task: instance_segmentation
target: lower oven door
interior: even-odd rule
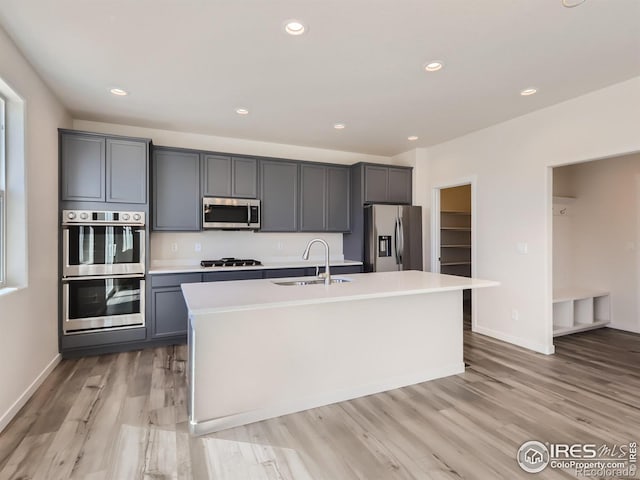
[[[63,310],[62,315],[64,335],[118,329],[140,327],[145,326],[145,281],[143,276],[106,276],[104,277],[77,277],[63,280],[62,287],[63,296],[62,300]]]

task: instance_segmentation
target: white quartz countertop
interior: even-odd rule
[[[302,261],[295,262],[279,261],[271,262],[263,262],[263,265],[257,266],[233,267],[203,267],[198,264],[168,265],[152,265],[147,274],[165,274],[188,273],[200,273],[230,271],[274,269],[291,268],[303,268],[308,267],[313,268],[317,265],[324,266],[324,260],[316,261]],[[329,266],[358,266],[363,264],[363,262],[346,260],[331,260]]]
[[[352,279],[350,283],[338,283],[330,285],[281,286],[273,282],[292,281],[297,279],[268,279],[188,284],[183,284],[182,289],[190,314],[194,315],[242,310],[254,310],[268,308],[346,301],[384,297],[411,295],[496,286],[499,282],[418,271],[401,271],[338,275],[333,276]],[[309,280],[309,276],[302,279]]]

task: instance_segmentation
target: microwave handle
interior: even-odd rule
[[[251,206],[248,202],[247,204],[247,226],[250,226],[251,222]]]

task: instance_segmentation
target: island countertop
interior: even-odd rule
[[[399,271],[341,275],[335,277],[352,279],[347,283],[338,283],[327,286],[323,284],[299,286],[281,286],[274,282],[295,281],[295,278],[277,279],[247,280],[227,282],[183,284],[182,289],[191,318],[202,314],[325,303],[429,293],[497,286],[499,282],[419,271]],[[309,277],[299,278],[308,281]]]

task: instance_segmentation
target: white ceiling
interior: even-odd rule
[[[432,145],[635,76],[640,75],[640,0],[587,0],[581,7],[563,8],[560,0],[19,0],[0,0],[0,23],[75,118],[391,156],[418,146]],[[293,18],[303,20],[309,27],[306,35],[293,37],[283,33],[283,21]],[[421,66],[433,59],[442,60],[446,67],[437,73],[425,73]],[[129,97],[116,98],[107,92],[114,85],[130,91]],[[537,95],[520,97],[519,90],[532,86],[539,88]],[[234,110],[242,105],[251,113],[241,118]],[[339,132],[332,126],[341,121],[348,126]],[[421,137],[415,142],[407,141],[409,134]]]

